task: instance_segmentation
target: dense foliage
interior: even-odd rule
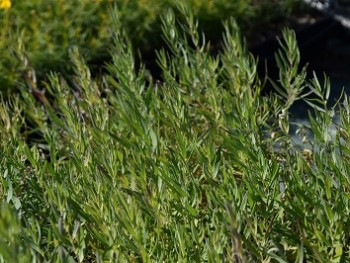
[[[67,58],[61,57],[56,45],[52,47],[61,68],[71,67],[72,76],[51,72],[44,83],[45,93],[38,85],[36,75],[49,51],[43,48],[28,48],[35,39],[26,37],[26,32],[13,36],[9,26],[6,36],[19,42],[15,58],[8,56],[8,66],[15,60],[24,77],[14,78],[20,94],[7,94],[0,107],[0,262],[262,262],[346,262],[349,257],[350,144],[350,115],[348,97],[344,98],[337,111],[326,106],[330,88],[327,81],[322,88],[317,78],[307,81],[305,69],[299,67],[300,56],[293,31],[285,30],[277,58],[281,79],[274,83],[276,92],[267,97],[260,95],[264,85],[257,76],[255,59],[247,52],[234,19],[227,20],[224,25],[223,48],[215,57],[197,27],[196,18],[190,5],[178,3],[175,7],[164,12],[161,17],[162,34],[169,47],[157,51],[157,59],[161,72],[161,80],[154,80],[142,65],[136,66],[135,57],[129,34],[123,23],[123,11],[118,8],[105,9],[110,23],[95,38],[102,43],[109,29],[111,59],[104,72],[92,72],[85,61],[89,57],[78,43],[67,42]],[[297,131],[302,143],[295,145],[290,134],[289,109],[296,100],[304,99],[309,90],[314,98],[306,101],[314,108],[308,126],[300,126]],[[74,40],[90,44],[93,51],[95,34],[85,39],[77,23],[69,33],[83,36]],[[82,12],[61,1],[56,0],[58,6]],[[65,22],[57,20],[57,24],[47,24],[48,30]],[[4,71],[13,69],[3,67],[0,77],[8,78]],[[89,1],[88,8],[99,8]],[[339,120],[336,124],[332,119],[336,114]],[[14,14],[5,13],[6,20]]]
[[[181,3],[181,0],[154,0],[150,1],[138,0],[77,0],[73,1],[59,0],[31,0],[29,1],[12,1],[12,7],[4,12],[0,9],[0,91],[4,94],[18,90],[22,83],[28,81],[25,73],[30,66],[35,70],[38,85],[47,80],[46,75],[52,71],[59,72],[65,76],[71,74],[73,70],[70,64],[68,51],[70,47],[77,46],[95,75],[99,73],[105,62],[112,60],[109,51],[113,45],[111,28],[112,22],[110,12],[117,5],[120,14],[122,27],[133,45],[135,55],[139,52],[144,59],[154,61],[154,49],[160,49],[164,44],[161,34],[161,26],[160,15],[170,7],[175,8],[177,2]],[[200,31],[205,31],[206,37],[215,42],[220,38],[223,30],[222,21],[231,17],[235,18],[246,32],[251,34],[255,27],[263,25],[277,17],[285,16],[295,10],[297,0],[271,1],[241,0],[230,1],[224,0],[207,1],[200,0],[187,1],[194,14],[199,20]],[[11,2],[1,0],[0,4]],[[24,52],[25,57],[21,56]]]

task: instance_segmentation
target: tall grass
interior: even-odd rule
[[[124,29],[121,14],[116,8],[111,14],[113,41],[110,63],[106,67],[108,71],[95,78],[87,65],[83,53],[76,45],[69,48],[68,57],[75,75],[68,79],[57,73],[51,73],[45,85],[46,94],[36,87],[32,75],[27,76],[28,82],[20,89],[21,93],[2,100],[0,107],[0,201],[0,262],[263,262],[346,262],[349,257],[349,157],[350,115],[347,96],[336,113],[341,117],[334,136],[329,130],[335,110],[326,107],[329,86],[321,87],[317,79],[307,80],[303,70],[298,70],[300,57],[293,32],[285,30],[278,56],[281,80],[275,83],[278,92],[268,97],[261,96],[263,85],[257,76],[255,59],[249,54],[241,38],[237,24],[232,19],[225,22],[223,39],[224,49],[216,56],[211,56],[209,44],[198,30],[195,16],[187,5],[178,5],[177,17],[170,8],[162,17],[162,33],[170,49],[157,51],[158,64],[162,72],[162,82],[148,78],[144,66],[136,67],[134,50]],[[303,99],[304,90],[310,90],[316,99],[308,102],[315,108],[310,117],[310,126],[301,129],[311,132],[313,136],[303,138],[306,145],[293,145],[289,131],[289,108],[297,99]],[[25,58],[26,52],[19,50],[18,57]],[[25,64],[28,75],[34,69]]]

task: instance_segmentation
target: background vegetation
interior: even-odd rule
[[[237,1],[232,6],[226,1],[210,1],[176,2],[170,10],[163,1],[123,1],[116,5],[107,1],[54,1],[50,6],[33,0],[20,5],[15,1],[12,8],[0,14],[4,29],[1,33],[1,84],[4,92],[0,109],[0,262],[256,262],[347,262],[349,256],[349,205],[350,115],[348,97],[344,96],[337,110],[326,107],[330,88],[327,82],[322,88],[316,78],[307,81],[305,70],[299,65],[300,57],[294,33],[285,29],[277,59],[280,71],[279,80],[274,83],[276,92],[267,97],[260,95],[264,86],[256,73],[256,60],[248,53],[235,19],[227,19],[223,26],[221,48],[213,55],[212,46],[203,36],[196,19],[219,16],[227,7],[235,11],[236,21],[245,21],[265,4],[258,2]],[[289,109],[298,99],[305,99],[313,108],[309,126],[300,126],[297,133],[303,143],[294,144],[290,134]],[[151,78],[136,51],[156,46],[150,37],[160,30],[166,46],[157,50],[156,58],[160,72],[160,79]],[[304,97],[305,92],[313,93],[313,101]],[[340,119],[336,124],[332,119],[335,115]]]
[[[95,75],[102,71],[106,61],[111,61],[109,50],[113,47],[112,34],[110,30],[112,23],[110,12],[116,5],[119,9],[122,27],[128,36],[135,51],[136,59],[144,61],[153,71],[156,66],[154,50],[162,48],[165,44],[162,38],[160,16],[167,8],[176,6],[177,1],[159,0],[147,1],[139,0],[91,1],[83,0],[75,1],[53,0],[32,0],[23,2],[13,1],[11,9],[0,12],[0,89],[4,95],[10,90],[15,92],[22,84],[28,82],[25,77],[29,67],[35,70],[38,85],[40,85],[50,71],[57,71],[65,75],[73,73],[72,68],[68,60],[68,51],[70,47],[77,46]],[[236,19],[247,36],[252,36],[258,27],[263,27],[273,20],[280,18],[287,18],[287,14],[297,10],[296,0],[274,1],[268,0],[264,1],[242,0],[236,1],[218,0],[212,1],[192,0],[188,2],[193,13],[199,21],[199,32],[205,32],[207,40],[213,41],[213,49],[217,49],[223,29],[222,21],[231,17]]]

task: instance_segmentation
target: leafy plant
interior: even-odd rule
[[[59,73],[50,73],[45,84],[45,94],[35,83],[36,66],[26,63],[27,49],[18,49],[18,59],[28,75],[25,84],[22,80],[20,93],[4,97],[0,106],[0,197],[1,203],[0,226],[0,261],[7,262],[206,262],[345,262],[349,256],[349,182],[348,178],[350,122],[347,96],[338,108],[327,108],[328,86],[322,87],[316,77],[308,82],[303,69],[299,70],[299,56],[294,32],[285,29],[278,58],[281,79],[275,85],[278,91],[267,98],[261,95],[263,86],[256,73],[256,60],[248,52],[235,19],[228,20],[224,25],[223,49],[215,57],[211,53],[211,47],[199,30],[197,20],[189,4],[177,3],[176,10],[168,9],[162,17],[162,34],[169,48],[157,50],[157,59],[161,73],[161,82],[148,77],[144,65],[136,62],[132,42],[123,26],[123,12],[116,8],[111,10],[110,27],[113,40],[110,51],[111,59],[106,66],[106,71],[96,75],[90,70],[80,45],[71,45],[67,55],[73,72],[70,79]],[[310,125],[302,127],[313,135],[304,139],[305,144],[294,145],[289,129],[290,106],[298,99],[304,99],[302,90],[310,89],[316,99],[307,101],[315,108],[310,117]],[[336,110],[341,121],[337,124],[332,120]],[[26,42],[23,34],[17,42]]]

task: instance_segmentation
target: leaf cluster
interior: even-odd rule
[[[8,99],[3,98],[0,107],[0,262],[276,262],[345,262],[349,256],[349,212],[350,186],[349,177],[350,147],[349,143],[350,127],[349,100],[346,96],[337,111],[340,120],[336,124],[333,119],[336,109],[328,109],[326,101],[329,87],[323,88],[316,77],[308,82],[303,70],[299,70],[299,58],[294,34],[286,29],[282,42],[282,51],[278,53],[281,73],[277,92],[268,97],[261,96],[263,85],[257,76],[257,62],[247,51],[235,20],[229,20],[224,24],[223,50],[215,56],[211,56],[210,45],[199,32],[196,18],[187,4],[179,4],[177,11],[182,15],[179,19],[171,8],[162,17],[162,33],[170,49],[157,51],[157,58],[162,74],[162,82],[148,77],[144,66],[137,67],[131,42],[122,25],[122,15],[116,8],[111,15],[113,45],[110,51],[112,59],[100,77],[94,77],[79,46],[71,46],[68,55],[75,75],[68,79],[57,73],[51,73],[45,85],[46,93],[35,87],[34,74],[28,76],[27,88]],[[298,132],[307,131],[312,135],[303,139],[304,144],[295,144],[289,130],[289,107],[301,97],[303,89],[309,89],[317,98],[308,101],[314,108],[314,114],[310,116],[310,124],[300,128]],[[19,56],[26,57],[24,50]]]

